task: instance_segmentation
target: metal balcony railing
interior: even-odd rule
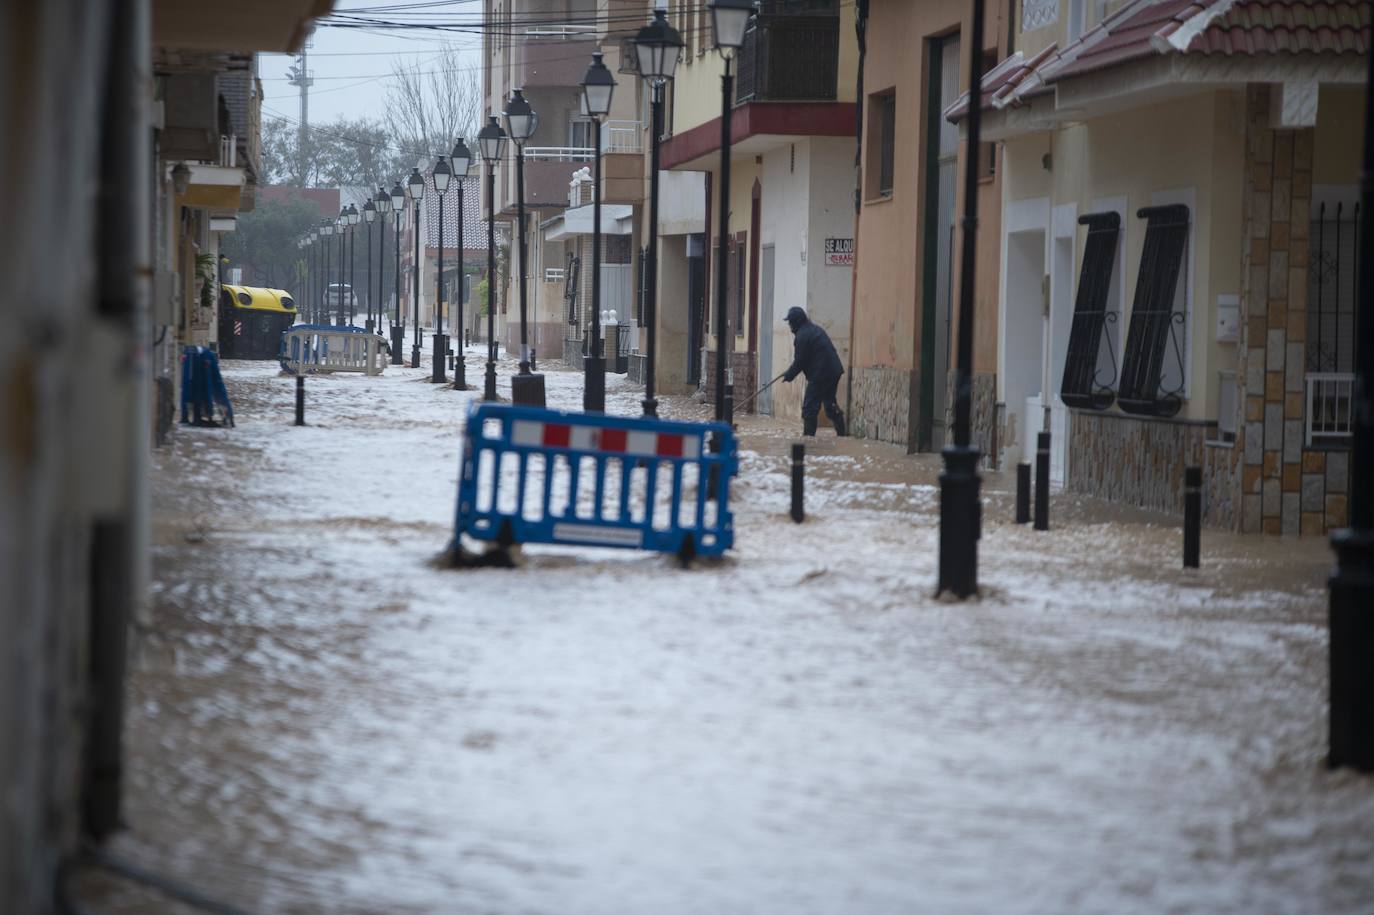
[[[605,154],[624,153],[638,154],[643,151],[641,138],[644,125],[636,120],[608,120],[602,124],[602,149]]]
[[[219,166],[236,167],[238,154],[237,141],[236,135],[230,134],[220,136],[219,157]]]
[[[839,20],[837,16],[795,15],[761,15],[747,32],[744,45],[738,53],[738,75],[736,83],[736,105],[751,101],[828,101],[837,99],[839,43]]]
[[[524,33],[525,37],[542,38],[573,39],[594,36],[597,32],[597,27],[593,25],[551,24],[525,28]]]
[[[526,161],[576,162],[589,161],[594,157],[594,149],[590,147],[535,147],[531,146],[525,148],[524,154]]]
[[[1337,445],[1348,444],[1352,435],[1354,394],[1354,373],[1307,373],[1306,380],[1305,442],[1308,447],[1315,445]]]

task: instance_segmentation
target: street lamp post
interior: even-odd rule
[[[333,234],[334,224],[330,219],[322,219],[319,229],[322,240],[321,244],[323,265],[322,278],[322,297],[317,309],[317,323],[327,324],[329,320],[329,305],[328,301],[329,285],[329,258],[330,238]]]
[[[732,422],[732,405],[726,396],[727,370],[730,337],[727,318],[728,244],[730,195],[731,133],[730,119],[733,105],[734,81],[731,65],[735,53],[742,47],[747,27],[755,8],[754,0],[712,0],[708,6],[711,13],[715,49],[723,57],[719,197],[716,330],[717,358],[714,375],[716,388],[715,419],[721,422]]]
[[[392,346],[392,365],[402,365],[404,360],[402,354],[405,333],[404,314],[401,308],[400,240],[401,232],[401,220],[405,204],[405,194],[398,180],[390,191],[390,207],[394,217],[393,230],[395,253],[394,284],[395,282],[394,305],[395,310],[391,328]]]
[[[651,145],[651,159],[648,261],[643,268],[649,276],[643,305],[647,336],[645,395],[642,405],[645,416],[657,416],[656,385],[657,275],[660,144],[664,87],[674,76],[681,49],[684,45],[680,33],[669,24],[664,9],[655,9],[653,21],[638,32],[635,41],[640,75],[649,84],[651,95],[650,139]]]
[[[1374,604],[1374,467],[1374,353],[1374,127],[1374,56],[1368,65],[1365,104],[1363,165],[1360,180],[1359,279],[1354,348],[1354,387],[1348,493],[1348,527],[1334,532],[1330,539],[1337,556],[1337,567],[1329,581],[1329,653],[1330,689],[1328,766],[1349,766],[1365,772],[1374,772],[1374,616],[1370,609]]]
[[[349,326],[351,326],[356,317],[356,304],[357,298],[355,294],[356,242],[357,226],[361,220],[361,216],[355,205],[349,204],[347,218],[349,226],[348,279],[349,293],[348,300]]]
[[[584,412],[605,412],[605,358],[602,352],[601,323],[599,319],[602,239],[601,228],[602,165],[601,124],[609,113],[615,85],[614,77],[604,65],[602,52],[596,51],[582,82],[582,105],[584,112],[594,120],[593,233],[591,306],[592,320],[590,351],[584,356]]]
[[[316,323],[318,314],[318,296],[320,285],[320,279],[322,275],[319,240],[319,227],[312,227],[310,235],[312,267],[312,279],[310,291],[307,297],[307,323]]]
[[[981,76],[981,61],[975,53],[969,57],[968,82],[970,97],[967,124],[962,232],[953,443],[942,449],[944,471],[940,476],[940,530],[937,595],[948,591],[961,600],[977,593],[977,545],[981,508],[979,502],[980,479],[976,468],[981,452],[971,444],[971,390],[978,185],[978,151],[980,147],[981,107],[978,90]],[[984,35],[984,0],[973,0],[971,35]]]
[[[412,318],[414,326],[414,333],[411,360],[411,368],[418,368],[420,364],[421,332],[419,321],[420,273],[420,204],[424,193],[425,183],[417,168],[413,169],[407,181],[407,187],[410,198],[414,204],[414,216],[412,226],[415,245],[415,254],[412,266],[413,284]]]
[[[367,236],[365,256],[365,293],[367,297],[367,305],[365,327],[369,335],[373,332],[376,326],[373,319],[373,310],[371,298],[371,263],[370,259],[371,249],[371,227],[377,215],[376,207],[374,201],[370,198],[365,201],[362,213],[367,225]]]
[[[344,314],[344,292],[346,275],[345,258],[347,245],[346,240],[346,231],[348,224],[346,208],[342,208],[335,222],[336,233],[339,239],[339,250],[338,261],[339,281],[337,285],[338,295],[338,308],[335,316],[336,326],[345,327]]]
[[[431,382],[436,383],[445,383],[447,379],[444,369],[444,353],[446,349],[446,338],[443,332],[444,281],[443,268],[444,239],[443,234],[443,201],[451,176],[450,167],[441,153],[432,168],[432,177],[438,199],[438,242],[436,280],[435,331],[433,342],[433,360]]]
[[[487,314],[487,343],[488,353],[484,382],[484,401],[494,401],[498,399],[496,384],[494,318],[496,295],[498,286],[496,273],[495,222],[496,203],[495,194],[495,169],[501,158],[506,137],[496,117],[492,114],[487,125],[482,128],[478,135],[479,150],[486,167],[488,211],[488,261],[486,306]]]
[[[453,390],[467,390],[465,371],[464,342],[464,313],[463,302],[466,285],[465,266],[464,183],[471,171],[472,155],[463,138],[459,138],[451,151],[450,162],[453,175],[457,182],[458,198],[458,239],[457,244],[459,264],[456,308],[457,320],[451,320],[451,328],[456,335]]]
[[[373,201],[377,216],[379,236],[378,247],[378,284],[375,313],[376,317],[376,330],[379,334],[383,323],[384,303],[384,265],[385,257],[384,244],[386,215],[390,209],[390,199],[384,187],[379,186],[377,195]]]
[[[538,125],[538,116],[524,97],[521,89],[515,89],[504,112],[507,134],[516,145],[517,187],[517,216],[519,240],[520,269],[519,274],[521,349],[518,375],[512,377],[512,401],[517,404],[542,407],[546,404],[543,375],[530,372],[530,350],[528,338],[527,271],[528,260],[524,198],[524,145],[534,134]]]

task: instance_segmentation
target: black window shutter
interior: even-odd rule
[[[1166,417],[1175,415],[1181,409],[1184,372],[1181,336],[1186,314],[1174,311],[1175,295],[1186,249],[1190,217],[1188,206],[1177,204],[1140,209],[1136,215],[1148,222],[1127,338],[1123,351],[1121,383],[1116,401],[1123,411],[1134,414]],[[1160,390],[1166,357],[1177,361],[1179,384],[1175,390]]]
[[[1113,363],[1106,376],[1096,367],[1102,340],[1107,331],[1108,322],[1116,320],[1115,312],[1109,315],[1106,308],[1120,232],[1120,218],[1115,211],[1083,215],[1078,222],[1088,227],[1088,231],[1061,386],[1061,398],[1066,405],[1082,409],[1103,410],[1110,406],[1115,397],[1113,389],[1116,379],[1115,357],[1108,342],[1108,351]]]

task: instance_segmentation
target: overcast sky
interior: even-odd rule
[[[475,70],[480,66],[480,35],[439,33],[424,29],[393,31],[336,28],[320,24],[307,45],[308,67],[316,80],[309,91],[309,120],[312,125],[322,125],[341,117],[378,117],[383,113],[393,63],[399,61],[409,64],[429,62],[443,43],[452,43],[463,49],[465,62]],[[263,117],[287,117],[292,124],[299,122],[299,89],[286,81],[287,72],[294,59],[291,55],[267,54],[260,55],[260,73],[264,88]],[[470,0],[459,0],[438,9],[443,16],[466,19],[481,15],[481,4]],[[340,12],[378,6],[383,0],[339,0],[334,7]]]

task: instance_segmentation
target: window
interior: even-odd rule
[[[892,195],[894,186],[896,101],[895,92],[889,91],[870,96],[867,144],[868,150],[866,165],[866,197],[870,199],[886,198]]]
[[[1108,310],[1108,300],[1120,231],[1120,218],[1116,212],[1085,214],[1077,221],[1088,228],[1061,389],[1061,399],[1070,407],[1098,410],[1106,409],[1114,400],[1113,386],[1116,381],[1115,357],[1107,343],[1112,365],[1099,367],[1099,354],[1107,335],[1107,324],[1117,316]]]
[[[1354,371],[1355,316],[1358,299],[1358,252],[1357,237],[1360,207],[1351,188],[1348,199],[1313,200],[1313,217],[1310,228],[1307,312],[1306,371],[1316,373],[1350,373]]]
[[[589,149],[593,148],[595,141],[594,133],[595,125],[592,120],[584,118],[575,118],[569,121],[568,146],[577,149]]]
[[[1187,301],[1186,291],[1180,306],[1180,274],[1184,272],[1190,221],[1190,208],[1182,203],[1143,208],[1136,215],[1147,220],[1146,231],[1128,333],[1122,359],[1122,375],[1117,401],[1123,411],[1133,414],[1168,417],[1177,413],[1185,396]],[[1181,288],[1186,290],[1188,282],[1186,275]]]

